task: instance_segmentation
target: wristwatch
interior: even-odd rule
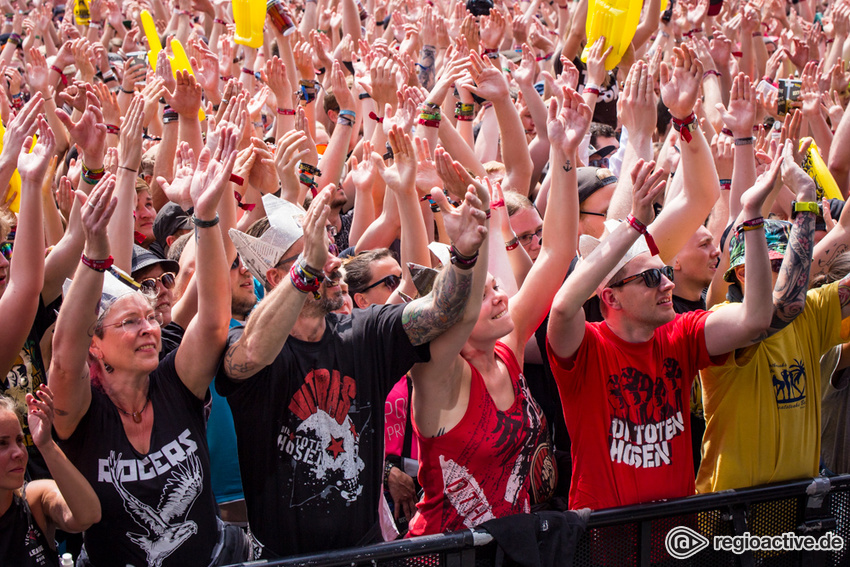
[[[793,220],[798,212],[811,212],[817,215],[821,215],[821,204],[817,202],[804,202],[792,201],[791,213],[791,217]]]

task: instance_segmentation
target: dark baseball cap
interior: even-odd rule
[[[151,266],[159,264],[165,272],[179,273],[179,263],[175,261],[162,258],[138,245],[134,245],[132,259],[132,276],[135,278],[138,272]]]
[[[577,181],[579,197],[579,202],[582,203],[597,191],[610,184],[615,184],[619,181],[608,168],[584,167],[577,168]]]
[[[158,211],[153,224],[153,233],[156,240],[164,251],[168,248],[166,238],[175,234],[180,229],[192,230],[193,226],[189,214],[174,202],[169,202]]]

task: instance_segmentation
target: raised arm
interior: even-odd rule
[[[810,280],[810,270],[812,259],[816,213],[811,211],[800,211],[795,216],[786,251],[773,292],[774,313],[768,334],[772,335],[787,326],[803,311]],[[795,142],[787,140],[783,150],[781,172],[784,183],[796,193],[796,202],[801,203],[816,203],[816,192],[814,182],[796,162],[794,148]],[[805,143],[800,155],[804,155],[809,143]]]
[[[612,231],[607,238],[600,243],[587,258],[583,258],[558,291],[551,308],[547,334],[550,348],[554,354],[561,358],[568,358],[574,355],[583,341],[584,336],[585,314],[582,305],[604,281],[606,277],[641,235],[625,221]],[[652,173],[656,163],[639,160],[631,172],[633,191],[632,216],[645,226],[650,223],[654,213],[653,204],[663,192],[666,183],[664,170],[660,169]],[[575,221],[576,230],[579,222]],[[579,215],[576,208],[574,214]]]
[[[756,180],[756,184],[742,196],[742,218],[753,226],[744,232],[746,279],[743,303],[725,306],[711,313],[706,320],[705,327],[706,346],[710,355],[719,355],[750,345],[767,337],[774,309],[771,291],[772,279],[770,263],[764,233],[762,214],[762,206],[770,193],[779,181],[779,173],[783,158],[779,157],[771,164],[771,168]],[[741,230],[739,224],[735,230]]]
[[[42,116],[35,122],[35,113],[40,110],[40,95],[38,100],[28,108],[33,113],[32,120],[22,116],[20,126],[28,127],[28,133],[32,134],[37,124],[44,140],[32,154],[27,153],[32,144],[32,138],[28,135],[18,158],[18,168],[21,178],[21,201],[17,232],[11,266],[8,272],[8,283],[0,301],[0,305],[6,321],[16,323],[3,325],[0,331],[0,371],[8,372],[23,346],[36,315],[39,297],[42,290],[44,277],[44,242],[41,187],[55,144],[52,132]]]
[[[554,297],[566,277],[569,265],[578,247],[578,192],[576,175],[577,151],[590,125],[592,113],[589,107],[577,93],[567,87],[562,87],[563,105],[559,105],[556,99],[550,101],[548,119],[548,133],[551,144],[549,164],[552,180],[549,200],[543,226],[544,237],[540,253],[523,285],[511,301],[511,314],[516,329],[510,336],[514,348],[522,349],[544,319]],[[560,235],[554,239],[547,235]]]
[[[719,181],[710,148],[699,126],[693,111],[702,77],[703,66],[691,48],[685,46],[681,49],[675,49],[674,67],[672,71],[663,63],[661,67],[661,95],[673,118],[675,126],[677,120],[681,125],[681,162],[679,175],[683,176],[683,191],[667,204],[651,228],[662,260],[669,263],[699,226],[705,222],[720,194]],[[691,132],[691,120],[696,121],[696,127]]]
[[[412,344],[419,345],[432,341],[458,322],[464,314],[473,285],[473,270],[467,269],[475,263],[487,233],[487,222],[485,210],[489,209],[489,193],[479,184],[475,184],[475,193],[468,190],[461,207],[456,209],[450,206],[444,194],[439,189],[432,192],[433,198],[441,209],[446,232],[452,243],[452,264],[443,269],[435,282],[431,294],[406,305],[403,314],[404,328]],[[458,353],[466,338],[456,347]]]
[[[236,380],[246,380],[271,363],[280,352],[300,313],[307,296],[290,283],[288,274],[277,278],[275,287],[256,308],[249,318],[245,329],[238,341],[228,347],[224,359],[224,371],[229,378]],[[328,259],[327,219],[330,209],[328,205],[335,187],[330,184],[315,197],[301,222],[304,232],[304,250],[299,260],[305,271],[321,277],[322,269],[311,266],[325,266]]]
[[[756,103],[755,90],[748,76],[740,72],[733,80],[728,108],[719,103],[715,105],[726,127],[731,131],[735,141],[733,174],[731,180],[731,191],[729,197],[729,219],[735,219],[741,211],[741,195],[752,186],[756,178],[756,166],[754,144],[746,142],[753,139],[753,126],[756,114]]]
[[[218,365],[218,356],[224,350],[230,317],[229,272],[220,228],[216,226],[220,220],[216,210],[224,192],[229,186],[229,180],[237,154],[237,145],[242,132],[232,125],[228,125],[220,132],[218,142],[215,148],[204,147],[198,159],[197,167],[191,181],[190,192],[194,207],[193,218],[197,259],[194,277],[198,291],[198,312],[189,325],[178,349],[175,359],[175,368],[181,380],[198,398],[203,399]]]
[[[90,379],[87,362],[93,331],[97,317],[97,307],[103,288],[103,273],[88,267],[80,261],[68,293],[65,298],[56,323],[53,344],[53,354],[49,373],[51,386],[56,404],[54,428],[61,439],[67,439],[74,431],[80,420],[87,410],[91,401]],[[86,238],[84,256],[92,260],[104,260],[110,256],[107,226],[117,204],[113,196],[115,181],[113,176],[107,174],[93,189],[89,196],[78,190],[75,195],[83,202],[82,222]]]
[[[54,416],[53,394],[46,385],[42,385],[34,394],[27,394],[26,398],[28,423],[36,446],[44,459],[53,480],[36,480],[27,486],[27,498],[31,508],[37,506],[48,523],[45,527],[52,536],[53,529],[57,528],[70,533],[82,532],[101,520],[101,507],[98,497],[89,483],[82,474],[69,460],[53,439],[51,433]]]

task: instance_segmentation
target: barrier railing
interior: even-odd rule
[[[586,532],[578,544],[573,565],[581,567],[601,565],[615,567],[641,566],[680,567],[685,565],[713,567],[789,566],[838,567],[850,564],[850,474],[689,497],[685,498],[595,511],[590,516]],[[265,565],[278,567],[299,566],[325,567],[340,566],[412,566],[481,567],[494,564],[496,544],[488,533],[481,530],[466,530],[454,533],[423,537],[269,561]],[[832,547],[827,551],[815,547],[828,544]]]

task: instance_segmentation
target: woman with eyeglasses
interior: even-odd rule
[[[83,204],[82,222],[86,238],[84,252],[68,291],[56,325],[50,380],[56,403],[55,431],[66,453],[96,491],[106,520],[85,531],[83,551],[77,565],[222,565],[246,560],[248,544],[243,531],[225,526],[218,517],[210,480],[210,458],[206,438],[205,403],[209,401],[208,388],[224,349],[230,316],[229,281],[228,266],[216,211],[235,162],[237,137],[235,126],[221,126],[218,148],[212,156],[208,148],[203,148],[191,181],[197,261],[194,277],[197,283],[198,309],[178,347],[160,361],[161,340],[159,296],[143,291],[168,287],[169,272],[145,278],[142,291],[133,289],[105,274],[113,262],[106,228],[118,202],[112,197],[116,178],[106,174],[87,198],[77,192]]]

